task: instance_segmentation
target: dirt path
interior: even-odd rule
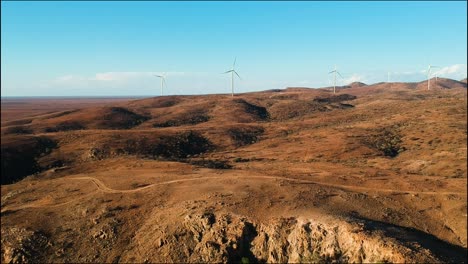
[[[216,179],[234,179],[232,178],[240,179],[245,178],[268,179],[282,181],[286,181],[305,184],[314,184],[328,187],[344,189],[349,191],[379,192],[404,194],[443,195],[466,195],[466,193],[452,192],[438,192],[410,191],[386,189],[382,189],[336,184],[326,183],[308,180],[273,176],[241,176],[237,175],[233,177],[220,176],[200,177],[174,180],[151,184],[143,187],[127,190],[121,190],[109,188],[100,180],[94,177],[87,176],[79,177],[71,177],[68,179],[79,180],[89,180],[101,191],[105,193],[134,193],[158,186],[192,181]],[[75,201],[83,199],[95,193],[93,192],[83,196],[75,198],[63,203],[53,204],[53,201],[48,197],[41,199],[25,205],[17,206],[7,206],[1,209],[1,213],[8,211],[13,211],[30,208],[55,207],[66,205]]]
[[[9,211],[14,211],[31,208],[55,207],[57,207],[69,204],[73,202],[78,201],[90,196],[94,195],[96,192],[92,192],[79,197],[78,197],[62,203],[55,203],[54,205],[54,200],[49,196],[43,198],[30,203],[18,206],[6,206],[2,208],[0,212],[3,214]]]
[[[466,193],[452,192],[442,192],[420,191],[406,191],[402,190],[382,189],[337,184],[326,183],[308,180],[299,179],[283,177],[271,176],[242,176],[236,175],[235,178],[248,178],[269,179],[286,181],[310,184],[315,184],[330,187],[345,189],[351,191],[362,191],[385,192],[389,193],[410,194],[442,195],[466,195]],[[138,192],[150,188],[157,186],[170,184],[184,182],[213,179],[232,179],[225,176],[221,176],[201,177],[175,180],[158,183],[151,184],[146,186],[134,189],[128,190],[122,190],[112,189],[106,186],[103,182],[96,178],[87,176],[85,177],[75,177],[70,179],[91,180],[101,191],[109,193],[129,193]]]

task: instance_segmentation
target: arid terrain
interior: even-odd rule
[[[366,262],[467,262],[467,80],[460,81],[438,78],[437,84],[433,78],[430,91],[426,83],[379,83],[371,85],[356,83],[337,88],[335,96],[330,87],[318,89],[296,87],[234,95],[167,96],[139,99],[1,99],[1,262],[243,262]]]

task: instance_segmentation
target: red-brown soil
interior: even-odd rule
[[[439,78],[431,80],[431,90],[427,90],[427,83],[382,83],[367,85],[358,83],[338,88],[335,96],[330,89],[291,88],[235,95],[169,96],[133,100],[105,101],[56,100],[52,103],[44,99],[12,104],[2,100],[2,128],[1,244],[2,262],[309,262],[467,262],[467,83]]]

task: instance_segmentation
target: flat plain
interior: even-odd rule
[[[467,262],[467,82],[440,78],[427,91],[427,83],[379,83],[371,85],[356,83],[341,87],[333,94],[330,88],[312,89],[299,87],[231,95],[166,96],[137,99],[2,99],[1,120],[1,256],[3,262],[296,262]]]

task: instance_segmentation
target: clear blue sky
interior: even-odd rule
[[[467,59],[467,2],[289,2],[26,2],[1,2],[1,91],[3,96],[64,95],[159,95],[159,80],[150,74],[166,72],[167,78],[167,94],[229,93],[231,76],[219,74],[229,69],[237,56],[237,70],[243,80],[235,80],[236,90],[241,92],[280,88],[291,86],[318,87],[329,86],[331,78],[327,73],[336,65],[344,78],[339,80],[339,84],[352,81],[378,82],[387,80],[387,72],[391,72],[391,81],[419,81],[425,78],[424,71],[429,63],[441,67],[439,75],[457,79],[465,78]]]

